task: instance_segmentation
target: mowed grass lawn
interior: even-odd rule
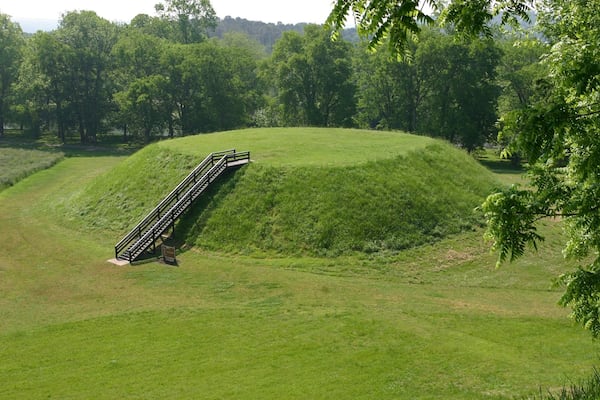
[[[482,232],[473,232],[395,255],[334,258],[257,258],[208,253],[196,248],[179,255],[179,268],[150,263],[120,268],[106,263],[116,239],[110,232],[95,230],[88,232],[65,222],[59,211],[90,181],[124,159],[120,157],[71,157],[0,192],[0,231],[4,250],[0,254],[0,398],[81,398],[326,399],[333,398],[370,399],[507,399],[570,383],[588,374],[597,362],[597,347],[586,333],[567,318],[568,311],[555,305],[562,290],[551,288],[552,279],[571,266],[560,258],[561,235],[556,222],[549,222],[542,228],[548,237],[539,254],[531,254],[518,263],[494,269],[495,258],[481,241]]]
[[[161,142],[159,145],[202,158],[211,152],[235,148],[239,151],[251,151],[251,156],[254,161],[263,164],[279,166],[315,165],[320,166],[344,166],[391,158],[425,146],[434,143],[433,139],[397,132],[385,132],[345,129],[325,128],[274,128],[264,129],[257,128],[207,134],[203,134],[199,145],[198,136],[191,136],[177,140]]]

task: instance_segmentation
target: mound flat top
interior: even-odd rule
[[[385,132],[349,129],[323,128],[256,128],[192,136],[159,143],[163,146],[202,158],[211,152],[235,148],[240,151],[250,150],[254,162],[275,165],[351,165],[371,161],[392,158],[416,149],[423,148],[432,143],[434,139],[398,132]]]

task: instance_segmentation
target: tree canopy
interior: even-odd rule
[[[412,62],[408,63],[392,58],[385,51],[367,55],[362,50],[355,58],[357,80],[359,87],[357,94],[359,112],[356,119],[361,126],[382,129],[399,129],[441,137],[472,151],[493,139],[496,133],[497,105],[500,91],[495,72],[502,56],[498,46],[491,40],[458,41],[438,30],[428,28],[424,30],[418,43],[409,43]],[[515,61],[504,61],[511,64]]]
[[[374,49],[386,42],[393,53],[401,57],[407,55],[409,39],[416,37],[421,30],[423,25],[432,24],[437,16],[444,23],[455,26],[459,32],[471,36],[483,33],[491,36],[491,31],[488,24],[495,16],[500,16],[503,23],[514,23],[519,18],[528,21],[532,0],[453,0],[449,2],[438,0],[335,0],[333,8],[326,23],[332,30],[336,37],[345,25],[348,17],[352,16],[356,22],[358,34],[368,39],[370,48]]]
[[[285,33],[275,46],[272,59],[276,86],[283,106],[285,123],[315,126],[342,126],[351,124],[351,119],[354,113],[354,98],[355,88],[352,82],[352,70],[349,44],[342,42],[332,42],[321,27],[309,24],[305,29],[304,35],[291,31]]]
[[[11,65],[10,83],[3,85],[1,116],[11,133],[54,133],[62,143],[76,138],[83,142],[114,140],[121,132],[123,140],[145,140],[252,126],[356,126],[380,129],[400,129],[447,139],[472,151],[491,139],[495,130],[499,86],[495,71],[498,62],[525,70],[531,61],[506,60],[493,41],[483,37],[456,41],[452,29],[417,26],[424,31],[420,42],[407,37],[407,51],[414,63],[404,63],[382,52],[372,53],[365,44],[345,40],[331,41],[330,31],[318,25],[271,25],[267,31],[268,41],[261,42],[251,39],[262,35],[220,32],[218,38],[207,34],[213,25],[214,12],[208,0],[163,0],[158,5],[158,16],[139,14],[128,24],[111,23],[90,11],[66,11],[58,28],[52,31],[25,35],[17,29],[15,35],[5,35],[7,29],[3,27],[3,50],[19,49],[2,65]],[[530,88],[521,86],[520,69],[510,76],[508,69],[502,78],[515,84],[503,88],[519,88],[519,95],[530,96]],[[504,110],[516,107],[506,94]],[[231,30],[238,31],[231,18],[226,19]],[[506,52],[514,59],[520,54]]]
[[[189,43],[200,42],[206,39],[209,30],[214,29],[217,23],[217,19],[216,14],[209,0],[165,0],[155,5],[155,9],[161,18],[174,23],[175,38],[181,43]]]
[[[549,53],[543,61],[548,73],[537,84],[534,96],[530,103],[515,112],[506,123],[504,130],[510,132],[511,140],[507,152],[521,152],[530,165],[531,188],[514,187],[490,196],[483,206],[488,220],[488,236],[495,241],[494,247],[499,251],[499,260],[513,259],[523,254],[528,244],[535,247],[542,238],[536,231],[536,222],[542,218],[549,217],[564,219],[568,238],[565,249],[565,255],[581,261],[582,265],[577,271],[563,275],[560,280],[567,286],[561,303],[572,307],[574,318],[592,332],[595,337],[600,336],[600,211],[598,200],[600,195],[600,63],[600,1],[545,0],[540,18],[541,26],[551,45]]]
[[[8,16],[4,14],[0,14],[0,138],[4,134],[4,128],[5,116],[8,110],[9,103],[8,98],[12,93],[11,87],[17,76],[23,48],[24,42],[21,29],[18,24],[13,23]]]

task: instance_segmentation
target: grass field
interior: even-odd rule
[[[124,157],[91,155],[69,158],[0,192],[0,224],[3,240],[0,267],[0,398],[21,399],[55,398],[66,399],[92,398],[317,399],[341,398],[364,399],[508,399],[537,393],[539,388],[556,388],[587,375],[597,361],[597,345],[567,318],[568,311],[555,305],[562,291],[551,287],[553,277],[573,266],[562,259],[560,223],[549,221],[542,227],[547,239],[539,252],[495,270],[495,258],[481,241],[482,231],[473,231],[395,254],[378,253],[329,258],[298,256],[261,258],[191,249],[179,256],[179,268],[150,263],[120,268],[106,263],[119,236],[104,229],[86,229],[71,221],[64,207],[105,172],[126,161]]]

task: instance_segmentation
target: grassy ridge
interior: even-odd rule
[[[434,139],[398,132],[382,132],[362,130],[327,128],[263,128],[261,129],[248,129],[193,136],[171,141],[160,142],[160,146],[203,159],[210,152],[234,148],[240,151],[249,150],[255,163],[277,166],[352,166],[372,161],[389,159],[408,152],[422,148],[434,142]]]
[[[78,225],[87,230],[93,229],[117,232],[124,234],[154,208],[158,202],[174,188],[200,161],[190,155],[183,154],[155,144],[146,147],[124,161],[106,174],[99,177],[83,188],[70,202],[66,203],[64,212],[69,216],[71,223]]]

